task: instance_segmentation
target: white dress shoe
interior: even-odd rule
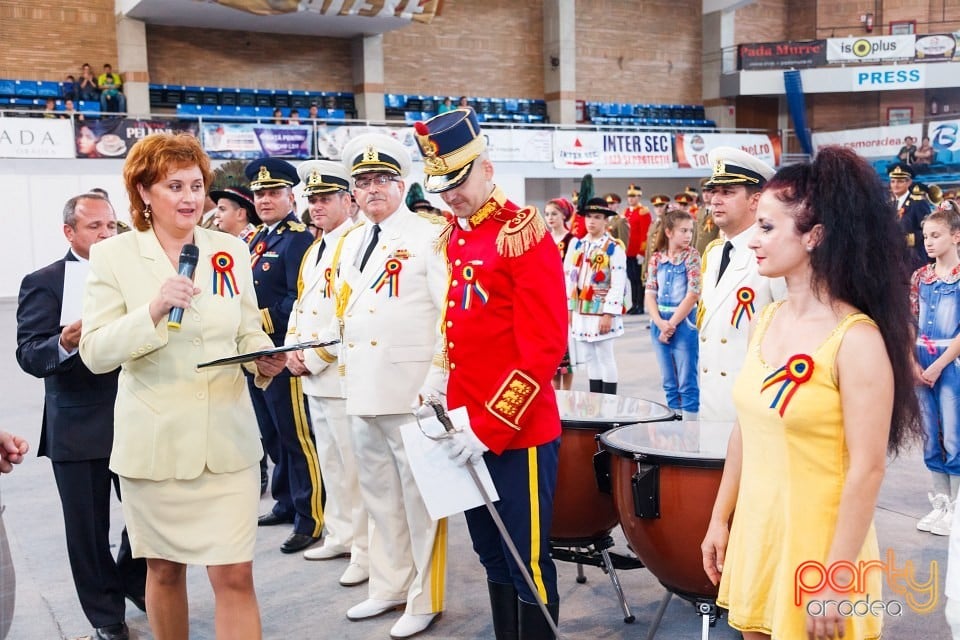
[[[350,563],[340,578],[338,583],[342,586],[349,587],[360,585],[368,581],[369,577],[369,571],[358,564],[354,563]]]
[[[390,637],[395,640],[413,637],[418,634],[425,631],[441,616],[441,611],[436,613],[420,614],[412,614],[404,613],[398,621],[393,626],[390,631]]]
[[[405,606],[406,600],[390,600],[368,599],[353,607],[347,611],[347,618],[352,621],[361,620],[378,616]]]
[[[328,560],[350,556],[350,550],[343,547],[332,545],[324,545],[319,547],[315,547],[307,550],[303,554],[304,559],[309,560]]]

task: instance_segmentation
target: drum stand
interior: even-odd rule
[[[586,577],[583,571],[583,564],[599,567],[609,576],[614,588],[624,615],[623,621],[629,624],[635,622],[635,617],[631,612],[618,577],[616,569],[628,569],[643,568],[643,564],[636,558],[613,553],[607,551],[615,544],[610,535],[602,538],[574,540],[551,540],[551,549],[553,558],[560,561],[577,563],[577,583],[582,584],[586,582]]]
[[[715,600],[700,598],[694,598],[680,595],[682,598],[689,601],[695,606],[697,613],[702,619],[702,623],[701,640],[708,640],[709,636],[709,629],[715,626],[719,615]],[[647,635],[645,640],[653,640],[665,613],[666,609],[674,594],[673,592],[668,589],[665,594],[655,615],[653,622]]]

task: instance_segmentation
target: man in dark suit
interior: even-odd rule
[[[294,523],[293,531],[281,546],[282,553],[292,553],[303,550],[319,540],[323,526],[322,487],[318,457],[301,380],[286,369],[264,390],[257,388],[248,374],[248,386],[261,432],[264,447],[276,464],[270,486],[276,502],[271,512],[260,517],[260,526]],[[314,238],[297,216],[292,188],[300,181],[295,167],[280,159],[266,158],[250,162],[245,171],[253,194],[256,211],[263,223],[249,242],[254,281],[264,329],[278,347],[284,344],[290,314],[298,294],[297,287],[300,265]]]
[[[60,325],[66,264],[87,261],[90,245],[116,235],[116,216],[108,200],[99,194],[88,193],[69,199],[63,211],[64,233],[71,247],[64,258],[26,276],[21,283],[17,314],[17,359],[24,372],[44,379],[45,395],[39,455],[50,457],[63,511],[68,554],[75,585],[82,609],[101,640],[127,640],[128,632],[125,620],[125,596],[143,611],[146,561],[132,558],[125,528],[117,560],[112,557],[109,538],[111,482],[116,486],[117,479],[108,466],[113,437],[118,372],[95,376],[81,361],[77,350],[82,330],[80,319],[64,326]]]

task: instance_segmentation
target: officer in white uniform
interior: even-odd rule
[[[350,416],[362,498],[372,521],[369,545],[370,574],[368,599],[348,610],[347,617],[353,621],[372,617],[403,607],[404,613],[390,631],[391,638],[407,638],[426,630],[442,612],[446,566],[446,520],[432,521],[412,476],[398,428],[412,420],[411,408],[419,404],[419,397],[444,396],[446,380],[440,323],[448,280],[446,264],[435,246],[444,219],[432,215],[412,213],[403,205],[404,181],[410,167],[410,155],[393,137],[366,133],[350,141],[340,154],[354,180],[355,196],[367,223],[346,235],[336,269],[334,285],[338,303],[341,339],[340,360],[345,382],[346,413]]]
[[[349,556],[350,563],[339,580],[342,586],[353,586],[365,582],[369,576],[367,514],[361,499],[349,421],[336,364],[336,349],[320,347],[312,350],[289,352],[288,368],[302,380],[303,390],[308,402],[320,465],[327,477],[326,491],[324,544],[304,551],[307,560],[327,560]],[[333,259],[340,241],[356,223],[352,217],[351,176],[340,163],[328,161],[309,161],[301,164],[297,170],[303,184],[312,220],[323,233],[306,253],[300,268],[297,299],[290,315],[285,344],[294,344],[318,339],[319,334],[329,328],[335,317],[332,270]]]
[[[703,286],[698,313],[698,324],[700,339],[700,422],[733,422],[736,417],[731,390],[747,353],[750,322],[764,306],[785,296],[785,285],[782,279],[770,279],[759,275],[756,257],[748,244],[755,231],[755,216],[761,189],[774,173],[774,169],[762,161],[738,149],[719,146],[709,153],[709,161],[714,171],[704,188],[712,190],[709,203],[712,209],[714,220],[723,235],[706,246],[703,258]]]

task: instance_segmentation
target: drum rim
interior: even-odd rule
[[[607,431],[624,426],[649,423],[654,422],[667,422],[671,421],[671,416],[675,416],[675,412],[664,404],[657,402],[631,396],[621,396],[628,398],[639,400],[658,407],[664,410],[665,414],[663,417],[645,417],[641,418],[624,416],[625,420],[621,421],[589,421],[575,417],[569,418],[564,418],[560,416],[561,427],[565,429],[586,430],[600,430]]]
[[[628,451],[617,445],[609,442],[609,436],[621,428],[647,423],[636,423],[632,425],[623,425],[599,434],[598,439],[601,448],[619,457],[629,459],[636,462],[659,463],[667,463],[672,466],[697,468],[718,469],[724,466],[725,458],[695,458],[683,457],[660,451],[653,453],[633,451]],[[668,421],[656,421],[660,422],[670,422]]]

